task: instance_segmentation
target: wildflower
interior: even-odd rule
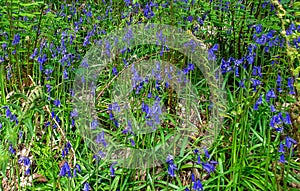
[[[285,146],[289,149],[295,144],[297,144],[297,141],[296,141],[292,138],[288,136],[286,136],[285,141]]]
[[[100,143],[105,147],[107,147],[108,144],[107,143],[104,136],[105,135],[104,132],[103,130],[102,132],[98,134],[95,141],[97,141],[95,142],[99,144]]]
[[[279,162],[281,163],[285,163],[286,162],[284,154],[282,153],[280,156]]]
[[[262,25],[260,24],[256,25],[255,24],[255,29],[257,34],[261,33],[262,31]]]
[[[193,189],[193,190],[198,191],[203,191],[203,186],[200,180],[198,178],[198,180],[194,182]]]
[[[175,164],[174,163],[173,156],[169,155],[166,160],[166,161],[168,165],[168,173],[171,177],[175,177],[176,176],[175,171],[176,169],[177,171],[177,168]]]
[[[77,171],[76,171],[77,169],[80,173],[81,172],[81,168],[80,165],[76,164],[74,169],[73,170],[73,176],[76,177],[77,175]]]
[[[282,80],[280,75],[278,73],[276,82],[277,84],[277,88],[278,92],[282,92],[281,86],[281,82]]]
[[[72,177],[71,172],[71,171],[70,167],[67,162],[65,162],[61,167],[60,171],[59,176],[66,176],[68,173],[68,177]]]
[[[266,101],[269,102],[270,102],[271,97],[272,98],[276,98],[276,97],[275,93],[273,89],[272,89],[268,91],[266,95]]]
[[[219,46],[219,44],[215,44],[212,48],[208,50],[208,60],[216,60],[216,55],[214,54],[217,50],[218,52]]]
[[[208,174],[210,174],[210,173],[215,171],[215,165],[218,163],[215,161],[211,161],[207,162],[202,162],[202,166],[205,171],[207,171]]]
[[[207,149],[205,148],[204,150],[206,158],[208,158],[209,160],[210,156],[210,155]]]
[[[85,182],[83,189],[83,191],[87,191],[91,190],[91,188],[89,184],[87,183],[89,182]]]
[[[61,104],[60,100],[57,99],[53,101],[54,105],[57,107],[59,107]]]
[[[261,68],[261,66],[254,66],[253,69],[252,75],[255,76],[257,76],[262,77]]]
[[[289,94],[294,95],[295,93],[293,83],[293,78],[289,77],[291,78],[288,78],[288,87],[290,90]]]
[[[31,172],[30,168],[29,166],[25,172],[25,175],[30,175],[30,170]]]
[[[284,146],[282,142],[280,142],[279,148],[278,152],[280,153],[284,153],[285,151],[284,150]]]
[[[256,93],[257,89],[256,90],[257,86],[262,84],[260,80],[255,79],[251,79],[253,88],[254,93],[255,91]]]
[[[254,110],[258,110],[258,106],[262,104],[262,96],[261,94],[258,100],[257,100],[254,106]]]
[[[116,67],[113,67],[112,72],[114,76],[115,74],[115,77],[118,73],[118,71]]]
[[[284,123],[288,125],[289,125],[293,124],[291,122],[290,116],[288,112],[286,112],[286,117],[284,119]]]
[[[111,172],[110,176],[113,177],[115,176],[115,171],[114,167],[117,163],[118,162],[113,162],[110,167],[110,174]]]
[[[0,131],[2,128],[2,123],[0,123]]]
[[[20,40],[20,35],[18,33],[14,35],[14,39],[13,40],[12,45],[16,45],[19,44]]]
[[[274,113],[275,111],[276,113],[276,110],[273,104],[271,105],[270,106],[270,111]]]
[[[97,128],[99,125],[98,121],[99,120],[95,119],[91,122],[91,128],[92,130]]]
[[[12,154],[16,154],[16,150],[13,148],[12,143],[11,145],[10,143],[9,150],[11,153]]]

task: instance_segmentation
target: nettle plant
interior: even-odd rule
[[[299,115],[299,47],[300,39],[299,2],[285,0],[237,1],[212,0],[208,1],[192,0],[159,0],[155,1],[117,0],[71,2],[39,1],[35,2],[1,1],[0,6],[0,97],[1,103],[0,114],[0,147],[1,185],[4,190],[24,189],[97,190],[227,190],[235,189],[268,190],[299,189],[300,180],[298,175],[300,150],[298,144],[300,140],[299,133],[300,120]],[[78,125],[80,113],[74,108],[74,79],[86,53],[114,30],[141,24],[152,23],[169,25],[183,29],[196,42],[203,42],[208,50],[208,59],[218,64],[223,76],[222,90],[226,92],[227,101],[226,112],[222,113],[223,121],[218,138],[210,148],[201,149],[201,144],[206,139],[203,129],[189,137],[186,147],[181,148],[178,155],[166,156],[164,164],[142,170],[123,168],[120,164],[105,160],[105,153],[100,150],[95,153],[88,145]],[[94,92],[97,96],[96,107],[97,111],[96,120],[91,123],[91,128],[102,127],[103,131],[97,132],[93,141],[105,147],[112,141],[118,142],[129,148],[152,148],[159,147],[163,141],[169,139],[176,128],[181,126],[184,112],[180,98],[168,78],[171,67],[164,67],[163,63],[168,62],[178,69],[180,74],[171,76],[189,82],[195,90],[201,123],[204,127],[210,119],[210,111],[215,107],[222,107],[225,105],[214,105],[210,95],[209,82],[189,57],[167,47],[154,45],[144,45],[131,48],[125,47],[115,59],[97,77],[98,81],[95,85]],[[131,83],[126,86],[130,91],[125,97],[129,101],[125,103],[114,101],[111,96],[117,90],[122,80],[122,73],[128,68]],[[156,69],[150,72],[148,77],[142,76],[137,70],[138,62],[157,59],[153,64]],[[148,127],[155,132],[147,134],[135,134],[137,124]],[[163,35],[157,34],[157,41],[164,41]],[[113,48],[113,44],[107,44],[106,52]],[[126,120],[126,115],[133,116],[135,120]],[[131,110],[126,110],[126,104],[130,105]]]

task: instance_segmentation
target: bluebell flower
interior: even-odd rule
[[[168,165],[168,173],[171,177],[175,177],[176,176],[175,171],[176,169],[177,171],[177,168],[175,164],[174,163],[173,156],[169,155],[166,160],[166,161]]]
[[[290,90],[289,94],[294,95],[295,93],[293,83],[293,79],[294,78],[290,77],[288,79],[288,87]]]
[[[71,172],[70,166],[69,166],[68,162],[64,162],[64,163],[61,167],[60,171],[59,176],[64,176],[68,175],[68,177],[72,177]]]
[[[210,155],[207,149],[205,147],[204,150],[206,158],[208,158],[209,160],[210,156]]]
[[[245,88],[245,87],[244,83],[245,79],[242,79],[239,83],[239,87],[244,88]]]
[[[276,110],[273,104],[271,105],[270,106],[270,110],[272,113],[276,112]]]
[[[11,153],[12,154],[16,154],[16,150],[13,148],[12,143],[11,145],[10,143],[9,150]]]
[[[203,186],[200,180],[198,178],[198,180],[194,182],[193,189],[193,190],[198,191],[203,191]]]
[[[256,38],[255,42],[258,44],[263,45],[265,45],[267,42],[267,37],[264,33],[260,38]]]
[[[118,73],[118,71],[116,67],[113,67],[112,72],[114,76],[115,74],[115,77]]]
[[[14,35],[14,38],[12,42],[12,45],[16,45],[19,44],[20,40],[20,35],[18,33]]]
[[[216,60],[216,57],[215,52],[218,51],[219,47],[219,44],[214,44],[216,45],[212,45],[214,46],[208,50],[208,60]]]
[[[272,98],[276,98],[276,96],[274,90],[275,89],[270,89],[266,94],[266,101],[269,102],[270,102],[271,97]]]
[[[289,149],[295,144],[296,146],[297,142],[298,141],[296,141],[292,138],[288,136],[286,136],[285,141],[285,146]]]
[[[0,131],[2,128],[2,123],[0,123]]]
[[[96,129],[99,125],[99,123],[97,119],[94,119],[91,123],[91,128],[92,130]]]
[[[115,171],[114,167],[117,163],[118,162],[113,162],[110,166],[110,176],[113,177],[115,176]]]
[[[280,156],[279,162],[281,163],[285,163],[286,162],[284,154],[282,153]]]
[[[30,167],[28,167],[25,172],[25,175],[30,175],[31,170]]]
[[[253,91],[256,92],[257,90],[257,86],[261,85],[262,84],[260,80],[255,79],[251,79],[253,88]]]
[[[199,164],[201,164],[201,159],[200,155],[197,155],[197,164],[201,165]]]
[[[85,182],[83,189],[83,191],[87,191],[91,190],[91,188],[89,184],[87,183],[89,182]]]
[[[291,119],[289,114],[290,113],[286,112],[286,117],[284,119],[284,123],[287,125],[292,125]]]
[[[261,94],[258,100],[257,100],[254,106],[254,110],[258,110],[258,106],[262,104],[262,96]]]
[[[282,80],[281,77],[278,73],[276,83],[277,84],[277,88],[278,92],[282,92],[281,86],[283,85],[281,84]]]
[[[261,33],[262,31],[262,25],[261,24],[257,24],[256,26],[255,24],[255,29],[257,34]]]
[[[281,141],[280,143],[278,152],[280,153],[284,153],[285,152],[283,143]]]
[[[59,107],[61,104],[60,100],[57,99],[56,98],[53,102],[56,107]]]
[[[253,70],[252,74],[253,76],[257,76],[262,77],[261,68],[261,66],[253,66]]]
[[[76,164],[74,169],[73,170],[73,176],[76,177],[77,175],[77,169],[80,173],[81,172],[81,168],[80,165]]]
[[[215,171],[215,165],[218,164],[216,161],[211,161],[207,162],[202,162],[202,166],[205,171],[207,171],[208,174],[210,174],[210,173]]]
[[[105,134],[103,130],[101,133],[99,133],[96,137],[96,141],[95,139],[96,143],[100,144],[98,143],[101,143],[104,147],[108,147],[106,146],[108,145],[105,139]]]

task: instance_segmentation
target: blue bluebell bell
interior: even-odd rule
[[[272,98],[276,98],[276,95],[274,89],[270,89],[266,94],[266,101],[269,102],[270,102],[271,97]]]
[[[113,177],[115,176],[115,171],[114,167],[117,163],[118,162],[113,162],[110,166],[110,176]]]
[[[16,45],[19,44],[20,40],[20,36],[17,32],[17,34],[15,34],[12,42],[12,45]]]
[[[9,150],[11,154],[16,154],[16,151],[13,147],[11,143],[9,146]]]
[[[294,145],[298,144],[297,143],[297,141],[296,141],[292,138],[288,136],[286,136],[285,141],[285,146],[289,149]]]
[[[85,182],[83,189],[83,191],[87,191],[91,190],[91,188],[89,184],[87,183],[89,182]]]
[[[176,169],[177,171],[177,168],[175,164],[174,163],[173,156],[169,155],[166,160],[166,161],[168,165],[168,173],[171,177],[175,177],[176,176],[175,171]]]
[[[71,172],[70,166],[69,166],[68,162],[64,162],[64,163],[61,167],[60,171],[59,176],[64,176],[68,175],[68,177],[72,177]]]
[[[194,182],[192,190],[199,191],[203,191],[203,186],[200,180],[198,178],[198,180]]]
[[[219,47],[219,44],[214,44],[216,45],[212,45],[214,46],[208,50],[208,60],[216,60],[216,57],[215,52],[218,51]]]

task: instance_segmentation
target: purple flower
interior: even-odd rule
[[[272,113],[276,112],[276,110],[274,106],[275,105],[270,105],[270,110]]]
[[[254,110],[258,110],[258,106],[262,104],[262,96],[261,94],[258,100],[257,100],[254,106]]]
[[[279,162],[281,163],[285,163],[286,162],[284,154],[282,153],[280,156]]]
[[[252,75],[255,76],[257,76],[262,77],[261,68],[261,66],[254,66],[253,69]]]
[[[99,125],[98,121],[99,120],[95,119],[91,122],[91,128],[92,130],[97,128]]]
[[[167,158],[166,163],[167,161],[168,167],[168,173],[171,177],[175,177],[176,176],[175,171],[176,169],[177,171],[177,168],[175,164],[174,163],[173,156],[169,155]]]
[[[91,188],[89,184],[87,183],[89,182],[85,182],[83,189],[83,191],[87,191],[91,190]]]
[[[216,55],[214,54],[217,50],[218,52],[219,46],[219,44],[215,44],[212,48],[208,50],[208,60],[216,60]]]
[[[253,88],[253,91],[256,92],[257,90],[257,86],[262,84],[260,80],[255,79],[251,79]]]
[[[295,93],[293,83],[293,78],[289,77],[291,78],[288,78],[288,87],[290,90],[289,94],[294,95]]]
[[[13,148],[12,143],[11,145],[10,143],[9,150],[11,153],[12,154],[16,154],[16,150]]]
[[[80,173],[81,172],[81,168],[80,165],[76,164],[74,169],[73,170],[73,176],[76,177],[77,175],[77,169]]]
[[[68,177],[72,177],[71,172],[71,171],[70,167],[67,162],[65,162],[62,166],[60,170],[59,176],[64,176],[68,175]]]
[[[262,25],[260,24],[256,25],[255,24],[255,29],[257,34],[261,33],[262,31]]]
[[[107,143],[104,136],[105,136],[105,134],[103,130],[102,132],[98,134],[95,141],[97,141],[95,142],[99,144],[100,143],[105,147],[107,147],[108,144]]]
[[[210,161],[208,162],[202,162],[202,166],[205,171],[207,171],[208,174],[210,174],[210,173],[215,171],[215,165],[218,163],[214,161]]]
[[[110,176],[113,177],[115,176],[115,171],[114,167],[117,163],[118,162],[113,162],[110,166]]]
[[[60,100],[56,99],[53,101],[53,104],[57,107],[59,107],[61,104]]]
[[[269,102],[270,102],[271,97],[272,98],[276,98],[276,96],[274,90],[275,89],[273,89],[269,90],[266,94],[266,101]]]
[[[285,146],[289,149],[295,144],[296,146],[297,142],[298,141],[296,141],[292,138],[288,136],[286,136],[285,141]]]
[[[287,125],[292,125],[289,113],[287,111],[286,113],[286,117],[284,119],[284,123]]]
[[[193,190],[198,191],[203,191],[203,186],[200,180],[198,178],[198,180],[194,182],[193,189]]]
[[[113,75],[116,75],[114,76],[118,75],[118,71],[116,67],[113,67],[112,71]]]
[[[280,142],[279,148],[278,152],[280,153],[284,153],[285,151],[284,150],[284,146],[282,142]]]
[[[14,35],[14,38],[12,44],[13,45],[19,44],[20,40],[20,35],[18,33]]]

